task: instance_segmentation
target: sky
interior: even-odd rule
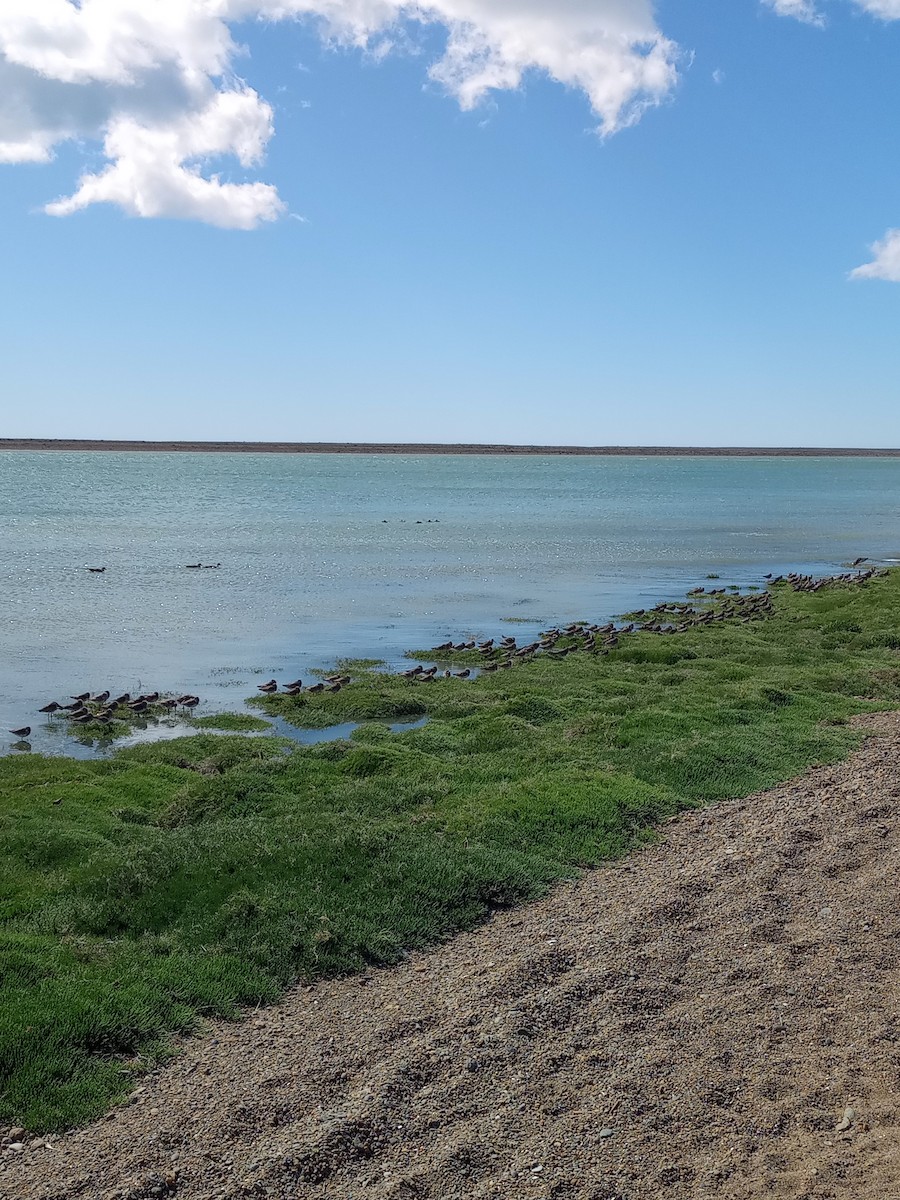
[[[660,0],[253,0],[0,0],[0,436],[609,445],[900,446],[900,156],[898,150],[900,0]]]

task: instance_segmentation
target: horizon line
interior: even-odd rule
[[[647,456],[816,457],[900,457],[900,448],[843,447],[680,446],[647,446],[625,445],[599,446],[545,445],[502,443],[301,442],[278,441],[208,441],[164,439],[17,438],[0,438],[0,450],[195,452],[212,453],[379,454],[536,455],[589,456]]]

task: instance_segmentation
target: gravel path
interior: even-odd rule
[[[900,905],[900,713],[863,720],[874,736],[851,759],[760,795],[677,817],[656,846],[585,876],[530,907],[499,915],[486,926],[389,970],[293,990],[277,1005],[188,1041],[179,1060],[148,1078],[129,1103],[81,1132],[6,1149],[0,1159],[2,1200],[145,1200],[162,1195],[185,1199],[474,1200],[497,1198],[604,1200],[751,1200],[757,1198],[896,1200],[900,1197]]]

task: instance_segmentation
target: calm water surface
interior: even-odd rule
[[[829,570],[859,555],[900,559],[900,459],[509,457],[0,452],[0,580],[4,618],[0,628],[0,730],[31,723],[34,750],[73,750],[72,741],[37,719],[36,706],[81,690],[192,690],[203,697],[205,708],[239,707],[262,677],[294,678],[345,655],[399,661],[403,650],[460,635],[518,631],[503,619],[517,618],[523,635],[551,620],[607,617],[636,604],[679,595],[713,571],[725,582],[758,583],[766,571]],[[222,563],[219,569],[185,570],[185,563]],[[87,566],[106,566],[105,574],[89,575]]]

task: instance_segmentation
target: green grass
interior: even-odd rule
[[[432,943],[483,920],[491,911],[537,896],[553,882],[651,839],[658,821],[684,808],[750,792],[846,754],[858,739],[845,722],[854,713],[900,705],[900,572],[886,578],[805,595],[775,588],[775,616],[748,624],[718,623],[672,636],[632,634],[608,655],[543,659],[468,681],[450,679],[422,685],[357,666],[357,681],[335,694],[259,699],[262,709],[304,726],[363,721],[350,740],[300,748],[277,738],[207,733],[123,750],[103,762],[17,755],[0,761],[0,1121],[42,1131],[85,1121],[129,1089],[137,1072],[165,1051],[166,1038],[206,1014],[236,1015],[240,1006],[273,999],[289,982],[397,961],[407,949]],[[418,730],[393,736],[380,721],[430,717]]]
[[[194,719],[192,724],[199,728],[209,728],[231,732],[261,732],[271,728],[271,723],[261,718],[248,714],[227,712],[204,716]]]

